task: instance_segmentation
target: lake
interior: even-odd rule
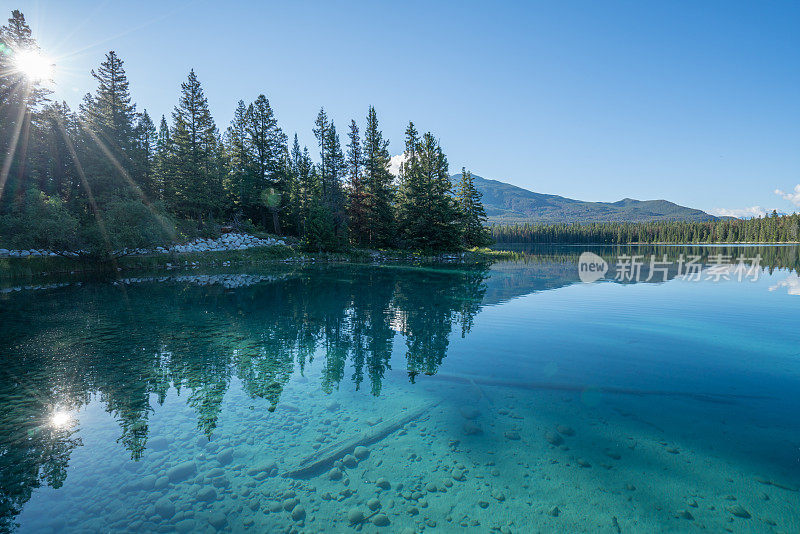
[[[439,266],[286,264],[201,271],[193,269],[129,274],[107,280],[56,278],[7,282],[0,289],[0,529],[22,532],[349,532],[489,531],[512,532],[800,532],[800,287],[798,246],[779,247],[575,247],[520,249],[520,258],[484,266]],[[582,283],[579,268],[588,249],[609,267],[595,283]],[[756,257],[743,272],[735,259]]]

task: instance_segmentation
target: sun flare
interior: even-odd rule
[[[50,418],[50,422],[53,427],[59,428],[63,428],[68,426],[72,421],[72,415],[67,411],[61,410],[57,410],[52,413]]]
[[[52,60],[37,50],[20,50],[14,56],[14,65],[18,71],[31,81],[36,82],[47,81],[52,80],[54,74],[55,66]]]

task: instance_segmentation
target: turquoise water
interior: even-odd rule
[[[672,270],[663,282],[603,281],[583,285],[578,279],[578,248],[536,250],[519,259],[481,267],[286,265],[215,272],[171,271],[112,280],[28,280],[0,286],[0,529],[24,532],[419,532],[486,531],[517,532],[800,532],[800,360],[798,248],[767,249],[758,281],[688,281]],[[612,263],[619,250],[593,249]],[[670,248],[670,258],[699,249]]]

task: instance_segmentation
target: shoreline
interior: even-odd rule
[[[490,263],[500,259],[513,259],[518,254],[510,251],[497,251],[489,249],[477,249],[437,253],[403,250],[350,249],[338,252],[303,252],[290,245],[277,245],[220,251],[212,250],[202,251],[159,253],[123,256],[100,262],[77,257],[57,256],[0,257],[0,281],[4,281],[36,277],[77,276],[94,275],[153,270],[177,271],[186,269],[235,267],[250,265],[307,264],[312,263],[335,263],[420,266],[427,265],[473,265]]]

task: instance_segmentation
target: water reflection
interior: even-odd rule
[[[274,411],[289,379],[319,357],[323,360],[320,388],[331,393],[345,380],[378,396],[398,340],[404,344],[404,371],[412,383],[421,374],[434,375],[443,364],[453,335],[467,337],[481,308],[535,292],[579,284],[577,262],[582,249],[563,247],[523,252],[519,260],[472,268],[427,268],[327,266],[279,267],[256,273],[198,275],[188,273],[127,278],[110,283],[64,282],[7,287],[0,297],[0,477],[0,528],[8,527],[38,486],[60,487],[65,481],[72,450],[82,445],[75,413],[96,398],[119,424],[118,440],[135,460],[143,456],[148,447],[149,417],[173,387],[195,412],[198,431],[212,437],[221,413],[223,398],[234,381],[252,398],[265,399]],[[798,247],[764,247],[745,250],[748,255],[760,254],[768,272],[780,268],[798,272]],[[700,254],[706,263],[710,254],[737,254],[743,251],[697,248],[651,247],[634,249],[636,254],[676,257],[680,254]],[[612,265],[618,254],[632,254],[630,247],[592,249]],[[797,288],[797,274],[774,286]],[[669,270],[667,280],[678,274]]]

